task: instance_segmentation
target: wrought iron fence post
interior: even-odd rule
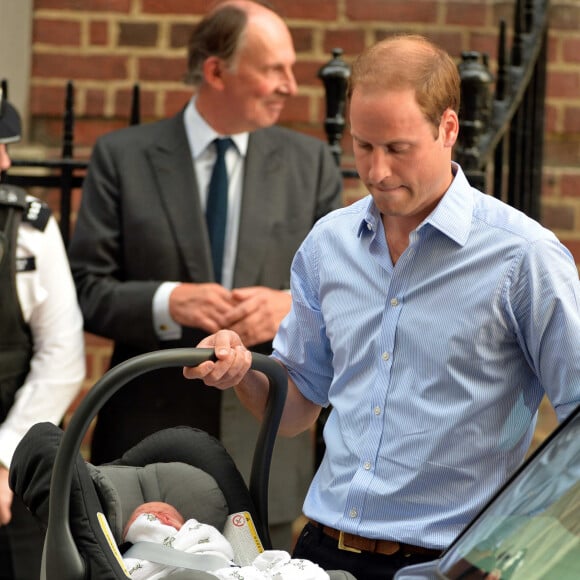
[[[65,162],[61,168],[61,187],[60,210],[60,224],[61,234],[66,247],[70,238],[70,229],[71,201],[73,182],[73,168],[65,161],[72,160],[73,156],[74,138],[74,89],[72,81],[68,81],[66,86],[65,111],[63,121],[63,142],[61,154],[61,159]]]
[[[480,153],[479,144],[482,136],[488,128],[491,116],[491,93],[490,88],[493,78],[487,66],[487,60],[481,53],[474,51],[462,52],[462,62],[458,65],[461,83],[460,132],[456,152],[456,158],[464,170],[472,185],[481,190],[485,190],[485,171],[480,168]]]
[[[343,52],[341,48],[335,48],[332,52],[333,58],[319,70],[318,76],[322,81],[325,87],[326,107],[326,116],[324,126],[332,153],[339,167],[341,163],[342,149],[340,143],[345,127],[345,119],[344,115],[346,102],[346,91],[348,79],[350,76],[350,67],[342,60],[341,56]]]

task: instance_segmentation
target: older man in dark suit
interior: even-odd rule
[[[222,328],[235,329],[257,351],[268,352],[280,321],[290,309],[289,274],[292,257],[316,219],[341,205],[341,176],[324,142],[274,125],[287,99],[297,91],[293,70],[295,55],[289,30],[280,17],[263,4],[246,0],[229,0],[215,7],[195,28],[189,46],[189,77],[196,90],[183,112],[172,118],[119,131],[102,137],[95,146],[84,186],[81,206],[69,254],[87,331],[115,340],[112,365],[147,351],[180,346],[195,346],[201,338]],[[112,460],[151,432],[180,423],[199,427],[220,437],[246,476],[258,424],[239,404],[235,396],[184,380],[180,368],[151,372],[121,389],[100,411],[94,434],[91,459],[95,464]],[[291,522],[296,518],[313,471],[312,442],[308,434],[298,439],[278,441],[273,464],[270,516],[274,546],[288,547]],[[217,264],[206,219],[214,215],[208,195],[212,170],[217,157],[216,138],[229,138],[225,153],[228,184],[225,236]]]

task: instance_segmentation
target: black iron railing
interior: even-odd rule
[[[71,203],[73,190],[81,188],[88,164],[87,160],[79,160],[74,158],[74,89],[73,84],[70,80],[66,86],[63,122],[63,135],[60,159],[12,159],[12,169],[2,175],[2,181],[25,188],[38,188],[55,189],[59,191],[59,224],[64,243],[68,245],[71,227]],[[136,84],[133,88],[131,109],[129,117],[129,124],[138,124],[140,120],[140,93],[139,88]],[[8,84],[5,79],[1,81],[3,94],[8,95]],[[30,173],[29,169],[46,170],[41,173]]]
[[[489,192],[539,221],[542,180],[547,50],[548,0],[516,0],[512,46],[508,54],[506,27],[505,20],[500,23],[498,42],[497,71],[493,96],[491,92],[493,79],[490,75],[486,56],[475,53],[463,53],[460,68],[462,74],[462,107],[460,117],[460,137],[456,151],[456,159],[462,166],[473,185]]]

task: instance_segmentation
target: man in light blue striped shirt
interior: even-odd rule
[[[455,62],[445,53],[421,37],[403,36],[384,40],[362,54],[354,66],[349,88],[350,124],[357,170],[371,195],[320,220],[299,249],[292,268],[292,309],[277,333],[274,355],[289,372],[289,395],[283,420],[283,432],[290,435],[311,427],[323,406],[333,405],[324,433],[326,453],[305,500],[304,513],[311,521],[301,534],[294,555],[315,561],[324,567],[350,570],[359,580],[386,579],[402,566],[435,558],[457,535],[522,461],[533,435],[539,402],[547,393],[561,421],[580,401],[580,287],[573,257],[551,232],[511,207],[472,188],[451,155],[458,134],[459,80]],[[250,356],[235,334],[224,330],[199,345],[216,347],[217,360],[183,372],[219,388],[235,387],[241,400],[259,416],[268,390],[263,376],[248,370]]]

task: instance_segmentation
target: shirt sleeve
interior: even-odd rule
[[[315,263],[318,258],[312,232],[302,244],[293,261],[291,273],[291,283],[292,305],[289,315],[282,321],[273,343],[274,351],[272,356],[283,363],[293,381],[304,396],[317,405],[328,406],[328,395],[333,375],[331,352],[320,302],[317,276],[318,268]]]
[[[164,282],[159,286],[154,295],[152,306],[153,310],[153,321],[158,338],[162,341],[173,340],[179,340],[182,336],[182,327],[172,319],[169,310],[169,299],[171,292],[180,284],[177,282]]]
[[[85,363],[83,323],[64,245],[55,219],[51,217],[44,231],[40,231],[27,224],[21,224],[18,234],[17,257],[35,257],[36,270],[17,273],[17,291],[25,321],[29,323],[33,342],[33,354],[29,372],[22,387],[17,391],[15,401],[6,419],[0,426],[0,461],[9,466],[16,447],[24,435],[34,423],[46,421],[58,424],[79,391],[85,376]]]
[[[507,309],[524,354],[552,404],[560,422],[580,403],[580,351],[578,344],[580,333],[580,284],[577,270],[571,255],[565,247],[554,238],[534,242],[523,255],[519,266],[514,269],[507,290]]]

